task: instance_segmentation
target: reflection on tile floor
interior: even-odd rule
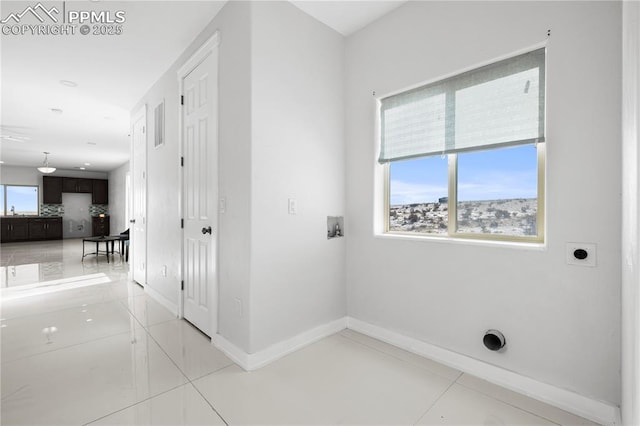
[[[254,372],[246,373],[211,345],[209,339],[185,321],[179,320],[145,293],[141,287],[127,280],[128,265],[117,256],[108,265],[104,258],[81,260],[81,244],[78,239],[59,242],[3,244],[2,249],[1,389],[2,399],[1,424],[12,425],[97,424],[108,425],[301,424],[327,424],[562,425],[594,425],[589,421],[347,329],[315,343]]]
[[[44,281],[48,281],[97,273],[107,273],[115,280],[127,279],[128,265],[118,253],[111,257],[112,263],[107,263],[104,256],[88,256],[82,259],[82,239],[67,240],[44,241],[33,243],[14,243],[2,244],[0,259],[0,279],[1,287],[4,288]]]

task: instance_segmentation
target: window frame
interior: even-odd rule
[[[390,200],[391,196],[390,185],[390,161],[380,165],[383,169],[384,189],[384,219],[383,234],[408,236],[421,239],[446,239],[507,242],[544,244],[546,231],[545,221],[546,167],[546,142],[535,143],[537,154],[537,200],[536,223],[537,234],[533,236],[522,236],[486,233],[470,233],[458,232],[457,228],[458,219],[457,208],[458,204],[457,195],[458,168],[457,153],[448,154],[448,215],[447,232],[442,234],[399,231],[390,230]],[[493,149],[500,149],[499,146]],[[479,149],[474,152],[483,150]]]
[[[20,184],[8,184],[2,183],[2,196],[4,204],[4,209],[0,214],[5,217],[12,217],[13,215],[10,215],[7,209],[8,208],[7,197],[7,187],[27,187],[36,189],[36,215],[23,215],[26,216],[40,216],[40,185]],[[14,215],[16,216],[23,216],[21,215]]]

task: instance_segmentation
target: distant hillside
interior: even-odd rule
[[[467,233],[484,233],[520,236],[535,236],[537,232],[536,224],[537,216],[537,199],[508,199],[506,200],[466,201],[458,202],[458,232]],[[396,205],[390,207],[390,231],[412,232],[442,234],[447,234],[448,208],[447,203],[419,203],[406,205]]]

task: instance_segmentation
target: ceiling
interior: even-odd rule
[[[406,0],[390,0],[385,1],[381,0],[369,1],[365,0],[353,1],[318,1],[308,0],[292,1],[290,2],[311,16],[345,36],[348,36],[388,13],[403,4]]]
[[[0,19],[17,28],[27,24],[54,24],[44,13],[60,18],[71,11],[108,12],[113,20],[120,9],[125,12],[121,35],[21,35],[0,35],[1,102],[0,107],[0,158],[3,166],[38,166],[43,163],[45,151],[50,152],[49,159],[52,166],[62,169],[85,169],[89,171],[110,171],[125,163],[129,157],[129,113],[136,103],[172,64],[224,5],[225,1],[44,1],[39,9],[37,0],[4,1],[0,2]],[[399,6],[404,1],[291,1],[294,5],[345,36],[354,32]]]

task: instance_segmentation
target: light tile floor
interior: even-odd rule
[[[1,309],[1,421],[3,425],[61,425],[74,424],[129,425],[304,424],[455,425],[594,425],[589,421],[347,329],[322,340],[254,372],[245,372],[212,346],[209,339],[185,321],[181,321],[144,293],[141,287],[127,280],[128,265],[118,256],[108,265],[105,258],[86,257],[81,263],[81,244],[78,240],[1,245],[2,298]]]

